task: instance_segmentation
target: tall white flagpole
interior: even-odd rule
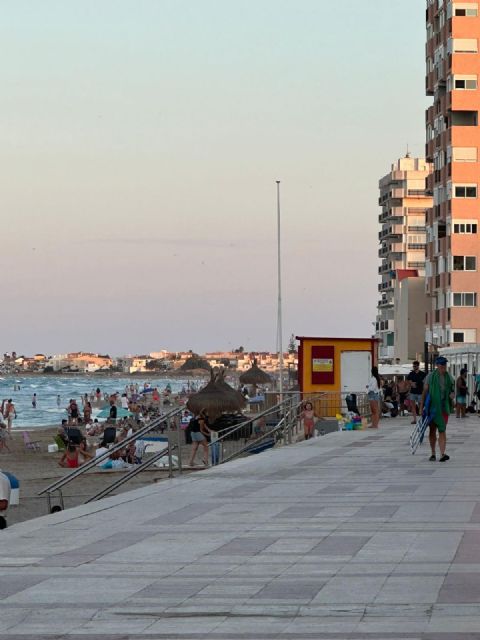
[[[279,373],[279,388],[280,402],[283,402],[283,352],[282,329],[282,299],[281,276],[281,227],[280,204],[280,181],[276,180],[277,190],[277,265],[278,287],[277,321],[277,341],[278,351]]]

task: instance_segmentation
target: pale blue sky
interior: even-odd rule
[[[290,334],[370,336],[377,298],[378,179],[409,144],[413,154],[424,154],[424,3],[420,0],[76,0],[18,0],[2,5],[0,68],[3,80],[0,121],[3,230],[0,264],[4,277],[1,349],[23,352],[87,349],[120,353],[189,348],[200,351],[244,345],[249,350],[276,349],[276,218],[275,179],[282,179],[284,342]]]

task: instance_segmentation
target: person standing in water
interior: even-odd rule
[[[37,395],[35,392],[32,397],[32,407],[35,409],[37,405]]]
[[[57,403],[57,408],[59,408],[60,410],[61,404],[61,397],[58,393],[56,401]]]

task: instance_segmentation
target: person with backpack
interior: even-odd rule
[[[203,462],[204,466],[208,466],[208,441],[207,439],[210,435],[210,430],[207,424],[207,419],[204,411],[202,411],[191,420],[189,426],[192,442],[192,450],[189,465],[191,467],[195,466],[195,456],[200,445],[203,447]]]

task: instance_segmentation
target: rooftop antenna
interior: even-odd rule
[[[405,157],[407,158],[410,158],[410,152],[408,143],[407,142],[406,153]]]

